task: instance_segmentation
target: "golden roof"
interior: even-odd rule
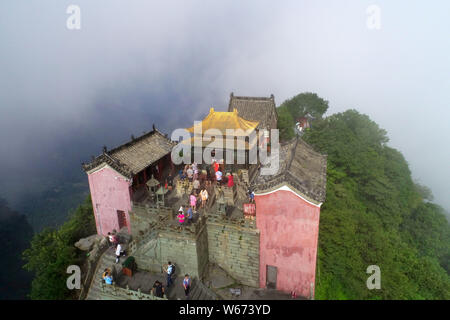
[[[191,147],[198,146],[204,148],[209,146],[211,143],[215,142],[217,145],[216,149],[221,149],[226,150],[224,149],[239,150],[249,150],[255,146],[256,140],[255,138],[250,141],[237,141],[233,138],[226,138],[218,137],[211,140],[203,138],[199,136],[197,137],[192,137],[189,139],[181,141],[182,144],[193,146]]]
[[[201,123],[198,123],[191,127],[186,129],[186,130],[194,134],[194,129],[200,132],[200,128],[202,133],[209,129],[217,129],[221,131],[225,136],[226,132],[226,129],[233,129],[237,130],[239,129],[243,130],[246,134],[238,133],[234,135],[236,136],[247,135],[254,130],[258,126],[259,122],[255,121],[249,121],[242,118],[238,116],[237,108],[230,112],[219,112],[214,110],[212,107],[209,114],[203,119]]]

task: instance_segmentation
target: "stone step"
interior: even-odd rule
[[[199,300],[199,296],[201,292],[200,291],[198,288],[198,286],[193,285],[193,286],[192,290],[190,294],[191,300]]]
[[[108,300],[112,299],[117,300],[127,300],[137,298],[135,297],[131,297],[122,291],[118,291],[116,296],[102,290],[102,286],[101,277],[105,269],[113,266],[116,268],[116,272],[121,272],[121,263],[115,265],[115,256],[112,250],[103,254],[98,263],[90,288],[86,297],[86,300]],[[190,299],[195,300],[207,300],[216,299],[211,293],[209,289],[200,283],[199,280],[194,278],[192,282],[192,288],[190,294]],[[177,296],[182,298],[182,288],[176,287],[172,287],[171,292],[167,292],[171,299],[176,299]]]
[[[207,287],[200,283],[198,279],[194,279],[192,283],[192,289],[190,293],[190,299],[193,300],[216,300],[217,298],[212,291],[210,291]]]

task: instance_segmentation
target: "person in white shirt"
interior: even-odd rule
[[[193,179],[194,172],[192,168],[193,167],[189,167],[186,172],[187,174],[188,179],[191,183]]]
[[[196,178],[193,182],[193,187],[195,194],[199,194],[198,193],[200,186],[200,181],[197,179]]]
[[[215,174],[216,175],[216,179],[218,184],[221,185],[222,179],[222,173],[219,169]]]
[[[172,284],[172,280],[171,278],[174,272],[174,267],[173,265],[169,260],[168,263],[166,267],[164,269],[167,274],[167,283],[166,287],[168,288]]]
[[[116,253],[115,251],[116,257],[116,263],[119,263],[120,259],[121,254],[122,255],[125,256],[125,253],[121,244],[119,243],[116,248]]]

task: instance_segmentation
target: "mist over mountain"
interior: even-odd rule
[[[110,148],[151,129],[153,123],[167,133],[174,128],[189,126],[212,106],[226,109],[230,93],[253,96],[268,96],[273,93],[278,105],[298,92],[313,91],[330,101],[329,114],[353,108],[368,115],[389,132],[392,146],[403,152],[411,167],[415,179],[431,188],[437,202],[449,210],[448,183],[450,176],[450,149],[445,146],[450,137],[448,122],[450,47],[448,40],[450,3],[443,1],[428,3],[421,1],[378,1],[382,14],[381,30],[369,30],[366,26],[368,1],[349,2],[344,4],[327,1],[284,1],[282,5],[273,1],[223,2],[181,1],[150,3],[131,1],[75,1],[81,11],[81,30],[69,30],[66,26],[68,2],[31,1],[3,1],[0,5],[0,36],[2,43],[0,54],[0,171],[0,190],[12,207],[29,216],[39,208],[40,216],[32,225],[58,224],[65,219],[57,214],[73,207],[87,193],[87,180],[79,165],[99,153],[104,144]]]

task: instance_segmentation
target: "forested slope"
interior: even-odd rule
[[[316,299],[450,299],[449,261],[450,253],[450,228],[442,208],[428,201],[429,195],[425,188],[414,183],[407,163],[401,153],[387,145],[388,139],[385,131],[367,117],[354,110],[347,111],[314,121],[312,129],[307,131],[303,138],[319,151],[328,154],[327,197],[321,211],[319,237],[318,265],[316,281]],[[381,290],[367,290],[366,281],[369,276],[366,272],[368,265],[379,265],[381,272]]]

